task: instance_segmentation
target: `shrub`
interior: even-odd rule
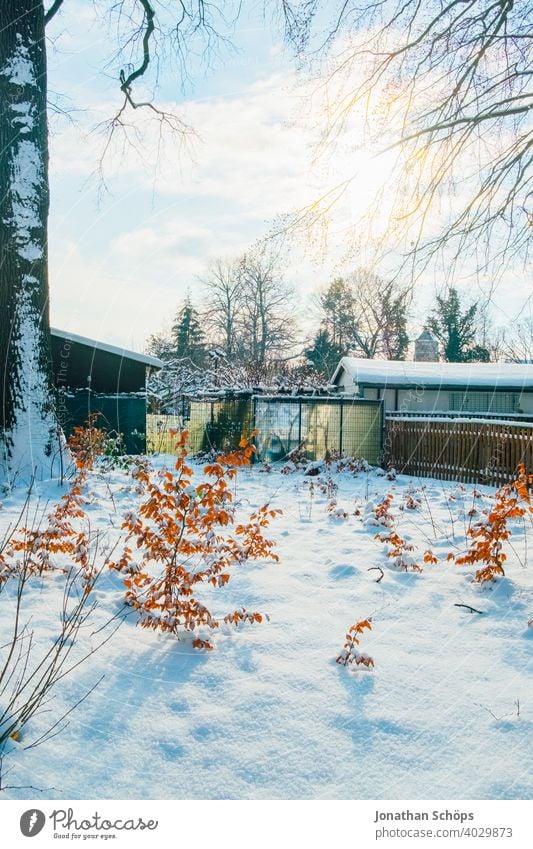
[[[471,525],[466,532],[471,541],[470,547],[465,555],[458,557],[449,554],[449,559],[455,559],[456,564],[479,564],[480,568],[475,573],[474,580],[481,585],[490,582],[505,574],[503,564],[508,557],[502,548],[511,535],[511,530],[507,527],[508,520],[522,517],[528,512],[533,513],[529,491],[529,488],[533,482],[533,475],[526,474],[524,465],[520,463],[516,480],[504,485],[498,489],[493,505],[486,518]]]
[[[235,513],[230,485],[239,467],[249,464],[254,448],[243,439],[238,450],[222,456],[204,467],[205,479],[197,484],[193,483],[194,471],[187,463],[186,432],[182,432],[176,445],[177,458],[173,472],[165,470],[154,473],[140,467],[135,474],[146,494],[136,514],[129,511],[122,526],[127,532],[126,543],[121,558],[110,566],[123,574],[127,602],[139,612],[141,626],[179,636],[181,631],[193,631],[198,627],[219,628],[220,620],[196,597],[197,588],[204,583],[219,589],[230,581],[230,569],[251,559],[264,558],[280,559],[273,551],[274,543],[263,535],[272,518],[282,512],[265,504],[253,513],[246,522],[236,525],[232,535],[226,530],[235,523]],[[224,619],[235,624],[244,621],[261,622],[261,614],[235,611]],[[192,643],[196,648],[212,649],[211,641],[198,638]],[[134,560],[133,547],[140,555],[140,561]]]

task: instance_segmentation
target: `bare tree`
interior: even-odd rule
[[[346,355],[350,353],[366,358],[404,359],[408,347],[407,322],[407,312],[412,296],[411,286],[403,286],[395,279],[386,281],[368,269],[359,268],[344,278],[336,278],[319,298],[322,313],[321,330],[327,332],[331,351]],[[315,342],[319,341],[320,332]]]
[[[532,0],[517,3],[512,0],[429,0],[425,4],[414,0],[378,0],[372,3],[321,0],[283,1],[287,35],[301,55],[316,56],[330,52],[329,82],[333,83],[329,140],[334,142],[358,108],[382,140],[382,147],[396,147],[403,174],[390,223],[410,241],[409,257],[420,260],[423,268],[436,253],[444,250],[448,258],[469,253],[479,267],[498,273],[517,255],[527,256],[533,219],[532,163],[533,159],[533,133],[530,114],[533,107],[533,39],[531,35]],[[448,213],[442,202],[449,196]]]
[[[279,252],[270,245],[260,244],[240,259],[240,276],[242,296],[242,303],[239,316],[239,338],[240,356],[254,368],[262,368],[274,359],[284,360],[291,357],[291,349],[295,341],[295,330],[293,294],[289,286],[284,282],[281,270],[281,260]]]
[[[401,286],[395,279],[386,281],[369,270],[359,268],[348,277],[354,295],[355,313],[354,340],[355,346],[367,358],[381,357],[388,359],[404,359],[408,347],[407,322],[407,311],[412,295],[410,286]]]
[[[219,346],[228,360],[233,359],[237,346],[237,335],[240,315],[243,305],[243,290],[241,276],[241,260],[237,259],[232,260],[217,258],[210,263],[206,276],[200,278],[207,291],[207,301],[204,313],[205,324],[213,342]]]
[[[503,339],[501,346],[505,359],[511,362],[523,363],[526,362],[533,363],[533,318],[526,318],[517,322],[510,327],[505,329]]]

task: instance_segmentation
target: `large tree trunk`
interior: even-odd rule
[[[47,222],[49,205],[46,100],[46,59],[44,25],[44,6],[42,0],[2,0],[0,36],[0,282],[0,426],[2,430],[2,456],[0,460],[0,476],[9,481],[48,477],[56,474],[60,459],[60,436],[54,413],[50,355],[47,264]]]

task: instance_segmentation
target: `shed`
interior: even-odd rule
[[[157,358],[55,328],[51,328],[52,361],[55,384],[59,392],[59,417],[64,430],[69,435],[74,427],[85,423],[90,413],[101,414],[100,427],[123,434],[126,450],[131,453],[145,452],[146,446],[146,381],[151,370],[160,369],[164,364]]]
[[[384,399],[386,413],[392,411],[410,413],[422,412],[457,413],[533,414],[533,364],[497,363],[461,363],[379,360],[345,357],[339,362],[330,382],[339,392],[349,396],[370,399]]]

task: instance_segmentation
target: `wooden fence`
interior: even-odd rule
[[[401,419],[387,419],[384,443],[384,460],[399,472],[417,476],[459,481],[467,483],[477,482],[498,486],[514,478],[518,463],[524,463],[528,472],[533,472],[533,425],[515,424],[504,422],[457,421]]]

